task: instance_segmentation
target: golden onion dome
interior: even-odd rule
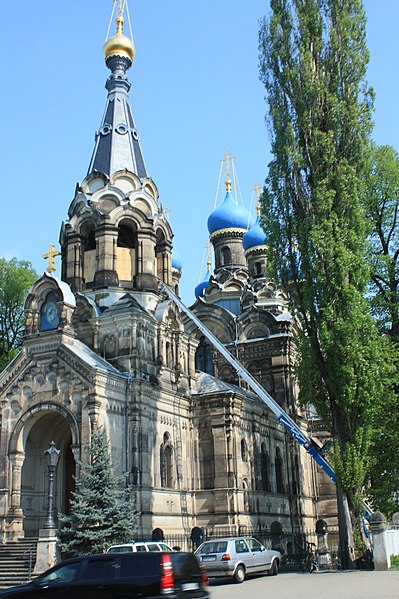
[[[123,34],[123,25],[124,21],[123,17],[119,15],[116,20],[117,26],[117,32],[115,36],[107,40],[103,48],[105,59],[109,57],[114,55],[123,56],[129,58],[132,62],[135,54],[135,48],[132,40]]]

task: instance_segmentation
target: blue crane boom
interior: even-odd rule
[[[233,367],[241,378],[246,381],[251,388],[262,401],[276,416],[281,423],[288,431],[302,446],[320,466],[333,482],[336,485],[336,476],[334,471],[327,461],[319,452],[311,441],[294,421],[280,406],[272,397],[226,348],[202,322],[202,321],[191,312],[171,289],[160,281],[161,289],[190,319],[210,342],[225,358]]]

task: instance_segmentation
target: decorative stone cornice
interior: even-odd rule
[[[245,229],[237,228],[223,228],[225,229],[221,229],[214,232],[210,235],[210,239],[212,242],[220,238],[227,237],[231,237],[242,238],[246,232],[246,230]]]

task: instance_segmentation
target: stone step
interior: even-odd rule
[[[4,545],[0,545],[0,590],[6,589],[12,586],[22,584],[28,581],[29,577],[29,564],[32,572],[35,564],[37,539],[29,538],[16,542],[7,543]]]

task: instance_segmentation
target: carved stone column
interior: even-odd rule
[[[17,452],[10,456],[10,460],[12,467],[11,501],[11,508],[9,512],[10,523],[8,527],[8,540],[16,540],[24,537],[23,526],[23,511],[21,505],[21,475],[22,467],[25,457],[25,453]]]

